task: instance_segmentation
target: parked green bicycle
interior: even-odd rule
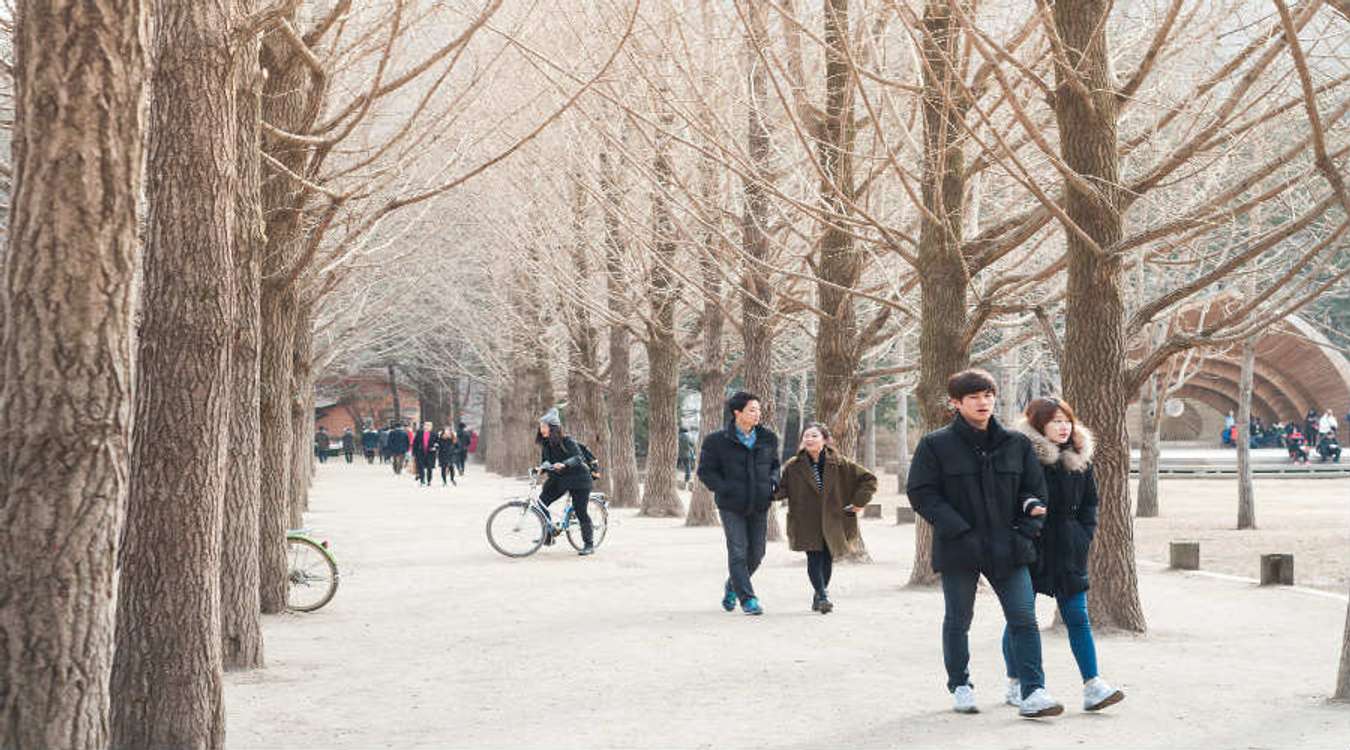
[[[529,556],[560,535],[565,535],[571,545],[579,551],[585,546],[572,502],[567,500],[561,520],[554,520],[550,511],[539,499],[539,491],[544,473],[541,468],[533,468],[530,472],[531,482],[526,496],[507,502],[493,510],[486,521],[486,535],[492,548],[503,555],[516,558]],[[608,501],[603,492],[591,492],[587,506],[593,529],[593,547],[598,548],[605,539],[608,526]]]
[[[293,611],[312,612],[324,607],[335,595],[339,582],[339,574],[336,560],[328,545],[327,540],[317,540],[305,529],[287,530],[288,562],[287,608]]]

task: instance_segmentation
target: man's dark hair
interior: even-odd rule
[[[738,391],[729,398],[726,403],[729,412],[733,413],[743,411],[750,401],[760,401],[759,397],[751,393],[744,391]]]
[[[997,393],[997,387],[995,379],[987,371],[980,369],[967,369],[950,376],[947,383],[948,396],[954,400],[960,400],[969,395],[990,391]]]
[[[458,422],[457,424],[457,428],[463,430],[461,429],[465,429],[466,425],[462,422]]]

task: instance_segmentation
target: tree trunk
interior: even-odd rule
[[[768,4],[755,2],[746,4],[748,20],[747,49],[747,66],[750,71],[747,114],[747,151],[750,167],[743,177],[742,249],[746,255],[758,262],[767,262],[770,254],[767,231],[769,225],[767,183],[773,172],[773,156],[765,117],[769,107],[769,80],[758,50],[768,44],[767,23]],[[773,392],[772,349],[774,337],[772,318],[774,301],[772,287],[766,271],[757,262],[745,263],[743,273],[745,297],[742,303],[743,375],[745,390],[761,398],[761,424],[772,424],[776,407]],[[771,507],[768,517],[767,537],[768,541],[780,541],[783,535],[775,508]],[[723,414],[723,420],[730,420],[730,414]]]
[[[144,33],[146,10],[141,0],[124,0],[100,6],[76,3],[58,11],[50,3],[22,0],[14,8],[12,183],[3,266],[3,311],[0,316],[0,425],[9,439],[0,444],[0,730],[0,748],[103,748],[108,745],[109,679],[113,660],[115,569],[118,530],[128,482],[133,378],[134,274],[138,262],[137,199],[141,191],[144,124],[141,112],[147,67]]]
[[[773,171],[771,145],[765,119],[770,88],[767,72],[757,50],[768,44],[766,15],[769,9],[765,3],[748,3],[747,65],[750,71],[749,90],[747,98],[747,151],[750,168],[742,180],[742,249],[747,256],[762,263],[769,259],[767,182]],[[742,303],[743,375],[746,391],[761,397],[762,423],[771,423],[776,406],[772,395],[773,292],[767,273],[758,263],[744,263],[745,298]]]
[[[725,359],[724,332],[725,319],[720,302],[723,292],[719,263],[719,234],[714,228],[721,222],[716,209],[719,199],[716,165],[709,157],[700,161],[702,204],[707,228],[703,235],[703,250],[699,261],[703,291],[707,296],[704,303],[701,324],[702,361],[699,373],[700,399],[699,444],[695,447],[695,456],[699,453],[704,438],[722,427],[723,404],[728,377]],[[691,499],[686,519],[686,526],[712,526],[720,524],[712,492],[696,478],[692,484]]]
[[[1157,517],[1159,513],[1158,481],[1159,475],[1161,406],[1159,388],[1159,375],[1155,374],[1149,377],[1148,382],[1141,391],[1140,402],[1140,425],[1141,429],[1139,473],[1137,482],[1136,501],[1136,517]]]
[[[922,184],[924,210],[921,215],[918,255],[921,292],[920,377],[916,390],[922,429],[926,432],[939,428],[951,419],[945,382],[951,375],[969,366],[969,350],[962,345],[966,331],[969,272],[961,253],[965,173],[961,134],[965,110],[957,104],[961,73],[955,62],[960,54],[961,18],[952,14],[948,0],[927,0],[923,21],[922,52],[925,63],[923,75],[924,154]],[[915,555],[909,584],[932,585],[939,579],[932,569],[932,528],[923,518],[915,519]]]
[[[857,455],[857,427],[854,416],[858,391],[857,373],[862,351],[854,297],[845,291],[858,285],[862,270],[863,254],[854,250],[851,233],[838,220],[823,224],[816,273],[823,283],[817,285],[818,304],[827,315],[818,318],[815,352],[816,393],[815,408],[817,419],[830,427],[839,450],[846,455]],[[836,216],[848,216],[856,196],[852,158],[856,129],[853,113],[852,69],[846,48],[850,31],[849,0],[826,0],[824,11],[824,36],[826,51],[824,120],[817,156],[822,176],[819,188],[820,201]]]
[[[261,330],[267,333],[261,337],[260,368],[260,518],[259,527],[260,603],[263,614],[284,612],[286,605],[288,568],[285,537],[289,522],[288,496],[293,468],[294,435],[290,411],[290,394],[295,322],[293,314],[295,303],[293,290],[263,281],[261,300]],[[263,254],[264,275],[275,256]],[[269,232],[266,249],[273,250],[273,236]]]
[[[636,394],[631,379],[631,334],[623,324],[611,324],[609,332],[608,349],[610,382],[607,395],[610,418],[610,504],[617,508],[638,507],[640,495],[635,449],[633,399]],[[604,208],[607,290],[607,306],[615,320],[626,321],[632,318],[626,293],[627,280],[624,274],[624,249],[619,231],[622,211],[622,196],[610,155],[603,151],[599,156]]]
[[[1238,513],[1237,528],[1241,530],[1257,528],[1255,514],[1252,474],[1250,440],[1251,408],[1256,350],[1259,336],[1252,336],[1243,340],[1241,347],[1242,360],[1240,373],[1239,394],[1237,457],[1238,481]]]
[[[222,538],[221,633],[224,669],[256,669],[264,664],[261,625],[259,535],[260,511],[260,311],[261,255],[265,241],[261,211],[260,100],[262,81],[258,59],[260,39],[256,35],[241,40],[236,59],[237,77],[239,191],[235,208],[236,310],[232,363],[229,468],[227,474]],[[251,14],[255,0],[236,0],[236,13]]]
[[[485,391],[483,422],[479,431],[478,448],[487,471],[504,475],[500,435],[504,434],[505,428],[502,419],[501,396],[501,385]]]
[[[297,319],[290,377],[290,412],[294,442],[291,453],[293,464],[290,475],[291,485],[288,494],[289,528],[300,528],[304,526],[303,514],[308,508],[308,493],[317,462],[314,447],[315,428],[312,365],[313,358],[312,305],[302,301],[292,313]]]
[[[680,353],[676,339],[675,314],[680,287],[671,269],[677,261],[674,222],[667,195],[675,190],[673,168],[670,158],[670,137],[664,134],[674,130],[674,115],[665,103],[667,91],[657,97],[662,103],[660,116],[662,127],[657,136],[653,168],[655,183],[652,195],[654,257],[650,272],[650,285],[647,296],[651,309],[651,321],[645,343],[649,362],[648,387],[648,450],[640,516],[681,517],[685,511],[674,486],[678,451],[678,382]]]
[[[261,341],[260,387],[260,602],[264,615],[285,610],[287,585],[286,532],[289,523],[295,437],[291,412],[291,396],[295,335],[299,300],[291,268],[297,262],[303,233],[303,186],[286,172],[264,162],[261,197],[267,244],[262,258],[261,330],[266,332]],[[317,89],[306,65],[280,31],[265,34],[259,55],[266,74],[263,81],[262,120],[291,134],[307,132],[317,114]],[[264,152],[295,174],[303,173],[308,150],[266,133],[262,137]]]
[[[586,307],[571,300],[571,320],[568,327],[572,345],[569,352],[568,382],[569,414],[573,419],[569,430],[596,454],[602,468],[602,485],[608,483],[609,445],[610,439],[601,384],[597,380],[600,371],[598,332]],[[590,278],[591,263],[585,251],[586,194],[581,184],[582,176],[578,173],[573,173],[573,233],[572,258],[581,279]]]
[[[1118,107],[1108,51],[1105,20],[1112,4],[1109,0],[1060,0],[1053,8],[1054,23],[1069,57],[1056,65],[1057,88],[1055,106],[1062,156],[1068,166],[1095,186],[1090,194],[1066,180],[1066,214],[1081,232],[1065,226],[1068,263],[1064,379],[1065,393],[1081,420],[1095,430],[1099,441],[1094,463],[1101,499],[1098,530],[1088,566],[1093,583],[1088,596],[1093,623],[1142,633],[1147,627],[1138,595],[1134,543],[1127,483],[1129,456],[1125,414],[1128,401],[1125,376],[1126,357],[1121,255],[1103,255],[1099,248],[1115,248],[1123,235],[1122,196],[1119,180],[1117,123]]]
[[[221,640],[221,538],[228,442],[220,427],[231,424],[231,353],[235,331],[221,322],[236,320],[237,294],[234,281],[236,201],[238,193],[238,121],[232,53],[234,17],[228,4],[161,4],[153,25],[157,59],[150,98],[147,165],[156,178],[147,187],[143,310],[137,364],[133,448],[117,613],[116,653],[112,675],[111,745],[116,748],[181,747],[212,748],[224,745],[223,666]]]

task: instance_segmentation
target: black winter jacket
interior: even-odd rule
[[[774,432],[762,426],[755,426],[755,443],[753,449],[747,449],[737,436],[734,422],[728,422],[724,429],[713,432],[704,439],[698,462],[697,475],[700,481],[714,493],[715,504],[722,511],[747,515],[753,512],[763,512],[769,508],[779,481],[780,461],[779,441]]]
[[[571,437],[563,437],[561,447],[556,447],[547,440],[541,441],[541,463],[550,464],[561,463],[566,466],[560,473],[549,472],[545,485],[555,485],[564,490],[592,490],[594,481],[577,444]]]
[[[1006,429],[992,416],[988,426],[988,451],[981,445],[981,435],[958,414],[949,425],[926,435],[919,441],[908,473],[907,495],[914,510],[934,526],[932,561],[934,571],[978,571],[995,578],[1006,576],[1018,567],[1032,564],[1037,556],[1033,540],[1040,532],[1040,522],[1027,515],[1029,499],[1042,502],[1046,494],[1043,470],[1026,435]]]
[[[408,453],[410,442],[409,434],[401,428],[388,430],[386,448],[391,455]]]
[[[460,450],[458,442],[450,437],[438,434],[434,441],[434,447],[439,463],[444,466],[448,465],[451,460],[453,460]]]
[[[1099,498],[1091,461],[1095,445],[1091,432],[1080,425],[1075,426],[1069,445],[1057,446],[1024,422],[1018,427],[1029,438],[1044,469],[1046,479],[1048,508],[1042,533],[1037,540],[1038,558],[1032,570],[1033,583],[1037,592],[1053,596],[1071,596],[1089,588],[1088,555],[1096,529]]]

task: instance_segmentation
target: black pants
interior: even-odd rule
[[[817,597],[824,598],[832,575],[832,554],[827,548],[820,551],[807,551],[807,570],[809,579]]]
[[[767,510],[743,515],[732,512],[720,512],[727,548],[729,577],[725,585],[726,591],[734,591],[742,602],[755,597],[751,579],[765,555],[767,527]]]
[[[326,449],[319,449],[315,451],[320,463],[326,463],[328,453]]]
[[[364,453],[368,464],[373,464],[375,456],[375,450],[365,450]]]
[[[344,455],[346,463],[351,464],[353,461],[353,455],[354,455],[352,450],[344,450]]]
[[[460,476],[463,476],[465,472],[465,467],[467,451],[462,450],[457,452],[453,460]]]
[[[564,490],[555,482],[550,482],[545,484],[540,494],[540,501],[547,507],[564,494],[570,494],[574,511],[580,526],[584,544],[590,546],[593,541],[593,526],[588,510],[588,505],[591,488]]]
[[[431,483],[433,477],[434,459],[429,456],[423,456],[415,454],[414,459],[418,482],[427,485]]]
[[[440,474],[443,484],[446,484],[448,473],[449,481],[454,482],[455,478],[455,463],[453,459],[442,459],[440,462]]]
[[[401,474],[405,460],[405,454],[401,453],[395,453],[391,455],[392,465],[392,469],[395,474]]]

